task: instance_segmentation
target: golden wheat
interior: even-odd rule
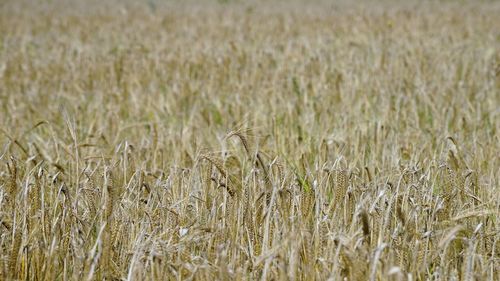
[[[499,118],[500,66],[499,1],[347,1],[301,0],[285,1],[145,1],[7,0],[0,2],[0,280],[498,280],[500,275]]]

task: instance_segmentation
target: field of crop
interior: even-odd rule
[[[5,0],[0,2],[0,280],[500,280],[500,13],[500,1],[319,1],[142,1]]]

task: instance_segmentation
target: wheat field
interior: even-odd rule
[[[144,1],[0,0],[0,280],[500,280],[500,1],[257,1]]]

